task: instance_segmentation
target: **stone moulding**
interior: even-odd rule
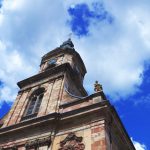
[[[26,142],[25,147],[27,149],[35,149],[42,146],[48,146],[49,147],[51,143],[51,137],[50,136],[45,138],[39,139],[37,139],[29,141]]]
[[[60,143],[60,148],[57,150],[85,150],[85,145],[82,143],[83,137],[78,137],[74,134],[76,133],[71,133],[73,132],[69,133],[67,137],[62,141]]]
[[[6,149],[11,150],[17,150],[17,146],[15,145],[11,146],[13,147],[6,147],[8,148],[0,147],[0,150],[8,150]]]

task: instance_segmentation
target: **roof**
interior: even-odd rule
[[[74,46],[71,40],[69,38],[69,40],[65,42],[61,45],[59,46],[61,47],[58,47],[52,50],[46,54],[42,57],[41,64],[46,61],[49,57],[52,57],[59,54],[64,53],[70,54],[75,56],[79,61],[82,65],[83,69],[86,74],[87,71],[85,65],[81,57],[78,52],[74,49]]]

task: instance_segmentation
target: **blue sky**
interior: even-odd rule
[[[38,0],[27,1],[25,0],[4,0],[0,2],[0,57],[1,55],[0,64],[1,64],[0,69],[0,117],[2,117],[10,108],[17,94],[18,88],[16,84],[19,81],[37,73],[38,72],[41,56],[58,46],[65,40],[68,38],[68,34],[72,32],[72,39],[76,49],[80,54],[84,61],[87,68],[87,73],[85,78],[84,85],[90,95],[93,91],[93,84],[97,79],[103,86],[104,91],[108,98],[117,110],[127,130],[135,145],[137,150],[146,150],[150,149],[150,130],[149,132],[150,121],[149,117],[150,111],[150,95],[149,91],[150,87],[150,66],[149,62],[150,58],[150,22],[149,18],[150,12],[150,2],[147,0],[140,1],[134,0],[130,1],[108,0],[103,1],[101,0],[60,0],[54,1],[52,5],[49,0],[42,1]]]

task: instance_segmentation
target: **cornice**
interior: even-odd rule
[[[33,118],[28,120],[23,121],[14,125],[9,126],[2,128],[0,128],[0,136],[4,134],[5,134],[19,130],[23,130],[21,129],[26,128],[37,125],[38,124],[42,126],[42,122],[43,123],[47,122],[50,126],[50,121],[53,125],[53,121],[60,120],[58,121],[65,119],[66,117],[70,117],[69,118],[74,116],[75,115],[80,114],[81,116],[81,112],[83,114],[87,113],[91,113],[93,109],[94,110],[101,110],[100,106],[101,107],[105,105],[109,105],[109,102],[107,101],[101,101],[103,102],[99,102],[95,104],[89,105],[91,106],[87,106],[80,108],[78,108],[78,109],[63,113],[55,112],[44,116],[38,117]]]
[[[16,124],[1,128],[0,129],[0,135],[5,134],[7,133],[16,131],[21,129],[26,128],[37,125],[38,124],[40,124],[46,122],[52,122],[57,118],[59,118],[57,117],[61,115],[55,112],[41,117],[37,117],[27,120],[21,122]]]
[[[55,77],[59,77],[56,75],[59,74],[59,76],[63,76],[65,72],[68,72],[71,76],[71,78],[75,81],[75,85],[76,83],[78,87],[82,89],[82,93],[83,91],[84,95],[88,95],[87,94],[83,86],[79,80],[78,79],[77,77],[76,79],[75,73],[70,64],[68,63],[64,63],[64,64],[48,69],[43,72],[37,74],[28,78],[17,83],[17,84],[19,87],[21,89],[28,85],[32,84],[47,78],[51,78],[49,77],[52,76],[52,79],[50,80],[57,78]],[[54,76],[55,74],[56,76]]]
[[[59,72],[63,72],[64,71],[66,67],[70,67],[68,65],[70,64],[65,64],[67,63],[60,65],[59,66],[48,69],[43,72],[37,74],[32,76],[17,83],[17,86],[18,84],[19,88],[23,88],[25,86],[41,80],[46,78],[50,76],[50,75],[57,74]]]

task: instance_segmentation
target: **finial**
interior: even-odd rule
[[[99,81],[95,81],[94,87],[94,91],[97,92],[99,92],[103,90],[102,85],[97,82]]]

